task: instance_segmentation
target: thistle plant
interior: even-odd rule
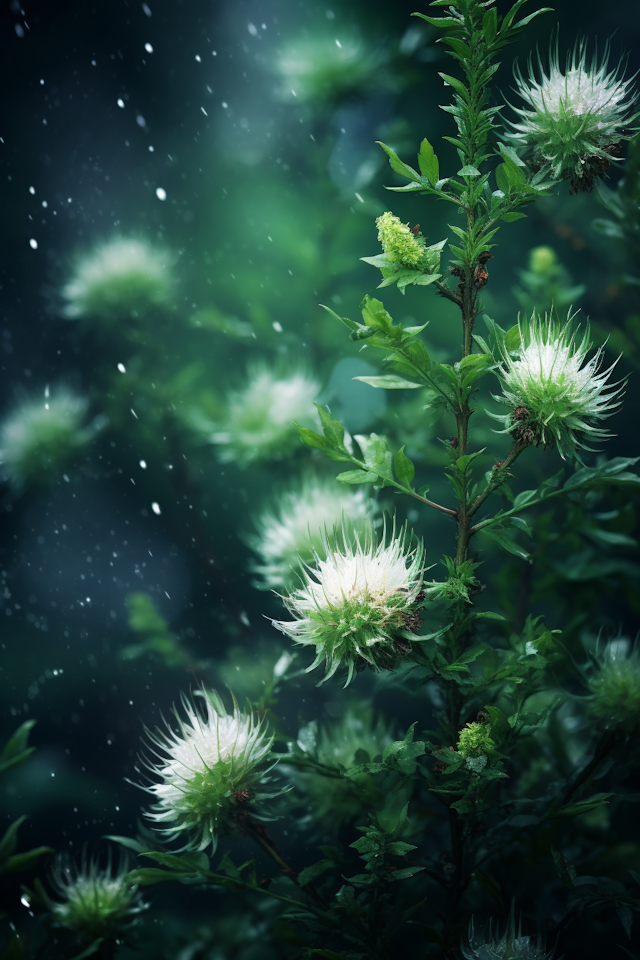
[[[220,459],[224,462],[237,462],[241,467],[260,460],[280,460],[287,456],[298,442],[294,420],[308,425],[314,420],[312,404],[319,391],[319,384],[310,376],[301,370],[293,373],[280,375],[264,366],[257,366],[250,369],[244,386],[231,392],[226,401],[226,408],[217,429],[211,434],[211,440],[218,448]]]
[[[78,258],[74,273],[61,291],[65,304],[64,312],[69,319],[93,318],[106,321],[130,318],[167,304],[171,293],[171,257],[166,251],[156,248],[141,238],[116,237],[97,246],[89,252]]]
[[[165,838],[181,841],[183,850],[202,851],[209,847],[215,852],[220,835],[236,829],[250,818],[262,819],[269,814],[262,809],[264,801],[278,795],[263,788],[276,761],[271,754],[273,736],[269,737],[264,724],[254,713],[242,713],[235,701],[232,714],[227,713],[220,697],[214,692],[206,692],[201,696],[202,706],[197,706],[183,695],[182,704],[186,720],[175,710],[179,733],[167,726],[167,731],[149,732],[148,737],[153,752],[160,751],[159,762],[146,761],[147,768],[160,781],[145,788],[156,800],[147,816]]]
[[[275,901],[289,927],[297,923],[303,953],[394,960],[407,941],[418,956],[542,960],[578,917],[616,918],[627,932],[640,906],[637,885],[596,875],[580,834],[582,814],[616,816],[624,788],[615,769],[637,730],[638,657],[606,656],[589,678],[589,698],[572,726],[560,709],[568,698],[550,666],[572,670],[576,646],[575,610],[565,638],[531,606],[544,599],[549,619],[561,616],[547,592],[553,576],[589,581],[575,541],[630,546],[629,530],[608,527],[627,510],[625,495],[640,483],[631,459],[602,457],[607,422],[620,406],[624,384],[614,378],[615,357],[605,360],[607,345],[592,347],[587,320],[528,311],[503,327],[484,312],[482,293],[501,272],[498,231],[512,231],[530,206],[560,190],[588,189],[618,154],[635,119],[633,83],[603,61],[586,62],[584,45],[577,47],[562,74],[556,52],[538,79],[515,74],[524,107],[506,108],[493,100],[492,81],[506,49],[543,10],[522,13],[526,0],[518,0],[501,16],[492,0],[434,0],[444,16],[416,14],[437,31],[455,64],[455,73],[439,73],[453,97],[446,106],[457,163],[443,171],[432,142],[421,139],[416,169],[383,143],[394,177],[390,190],[417,202],[415,215],[405,220],[388,209],[370,222],[383,250],[365,261],[379,271],[381,289],[397,285],[420,322],[401,325],[378,298],[365,295],[358,320],[327,311],[348,329],[350,341],[384,368],[357,378],[375,389],[410,391],[442,419],[441,443],[427,454],[379,433],[350,435],[324,405],[311,406],[320,382],[299,370],[278,373],[264,365],[250,371],[245,387],[231,394],[211,436],[221,460],[247,467],[288,456],[297,433],[317,461],[322,454],[341,466],[331,507],[322,483],[307,481],[259,522],[257,574],[278,590],[286,613],[267,617],[307,658],[299,671],[277,665],[264,680],[267,692],[244,712],[227,712],[217,695],[203,693],[199,707],[185,698],[177,729],[150,735],[153,808],[149,812],[163,849],[139,851],[165,868],[130,872],[131,883],[188,880]],[[297,810],[292,796],[278,799],[269,778],[278,758],[312,809],[296,824],[330,834],[319,861],[301,864],[305,854],[289,835],[294,816],[280,832],[296,862],[293,868],[258,819]],[[289,707],[277,721],[277,741],[266,733],[266,716],[276,716],[280,687],[320,668],[322,689],[339,723],[298,722],[292,735]],[[507,912],[506,894],[528,913],[553,907],[540,921],[546,937],[523,936],[511,919],[504,934],[463,937],[473,913]],[[347,706],[339,682],[368,696],[398,690],[409,726],[400,739],[390,739],[375,709],[359,714]],[[236,865],[228,852],[213,871],[206,854],[239,831],[249,836],[279,867],[279,877],[258,877],[264,862]],[[438,358],[423,337],[434,295],[458,323],[460,353]],[[447,205],[450,234],[429,244],[419,228],[425,200]],[[545,858],[553,894],[544,901],[524,868]],[[379,530],[363,508],[371,486],[389,511]],[[533,266],[547,278],[555,276],[553,258],[543,248]],[[417,524],[420,512],[435,521],[423,540],[403,517]],[[553,552],[560,538],[575,551],[568,557]],[[494,575],[495,555],[508,559],[507,571]],[[295,709],[309,709],[305,695]]]
[[[96,433],[97,421],[90,425],[86,423],[88,400],[64,387],[56,387],[51,390],[47,386],[42,397],[24,398],[13,411],[7,415],[0,425],[0,469],[15,492],[19,492],[31,486],[38,486],[61,476],[65,468],[77,458]]]
[[[637,120],[636,97],[631,88],[633,80],[623,78],[624,66],[622,61],[613,69],[609,70],[609,50],[599,60],[596,53],[588,64],[586,45],[580,42],[566,61],[564,72],[561,67],[557,48],[551,51],[547,71],[540,62],[537,76],[531,64],[527,78],[520,70],[516,70],[516,91],[526,106],[514,108],[520,120],[509,121],[510,133],[508,139],[514,147],[530,156],[534,165],[548,168],[551,176],[557,179],[569,177],[573,192],[591,190],[596,179],[601,178],[612,162],[620,158],[622,143],[634,135],[633,123]]]
[[[421,598],[423,558],[423,544],[406,545],[406,530],[377,537],[371,526],[362,536],[345,528],[338,536],[327,540],[324,550],[325,560],[317,555],[315,565],[304,578],[302,585],[285,598],[285,604],[294,617],[293,621],[273,621],[275,626],[298,643],[315,649],[316,657],[308,669],[312,670],[324,663],[326,670],[324,680],[330,679],[342,665],[347,668],[346,684],[350,683],[357,669],[368,665],[376,669],[391,666],[409,650],[420,623],[417,611]]]
[[[119,865],[115,867],[110,855],[105,867],[100,865],[100,859],[96,854],[89,856],[84,847],[79,864],[68,856],[58,857],[52,869],[51,880],[59,900],[51,902],[50,907],[55,923],[78,935],[83,941],[120,941],[132,927],[139,923],[142,912],[148,908],[136,886],[129,884],[125,878],[130,868],[128,858],[121,856]]]

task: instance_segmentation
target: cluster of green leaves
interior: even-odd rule
[[[446,239],[424,248],[424,265],[419,268],[406,267],[389,259],[384,253],[369,257],[362,257],[361,260],[381,270],[383,279],[377,288],[397,285],[399,291],[404,294],[408,285],[428,286],[440,279],[442,275],[439,271],[441,252],[447,241]]]
[[[0,840],[0,874],[21,872],[31,869],[43,855],[52,852],[52,848],[45,846],[37,847],[25,852],[16,852],[18,841],[18,830],[28,816],[23,815],[11,823]],[[10,770],[25,762],[36,749],[28,745],[29,734],[36,722],[35,720],[24,721],[6,743],[0,755],[0,773]]]

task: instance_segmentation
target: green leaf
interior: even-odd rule
[[[101,937],[93,941],[93,942],[78,954],[76,954],[69,960],[85,960],[87,958],[96,954],[105,940]]]
[[[35,720],[27,720],[15,731],[5,745],[0,756],[0,773],[24,762],[34,751],[35,748],[27,746],[29,734],[36,722]]]
[[[333,447],[344,448],[344,428],[340,422],[333,419],[326,409],[322,405],[315,403],[321,422],[324,434],[327,439]]]
[[[328,859],[324,859],[300,871],[298,878],[298,882],[300,886],[305,886],[330,869],[335,868],[335,861]]]
[[[412,461],[405,453],[404,445],[396,454],[394,458],[394,468],[398,481],[404,486],[410,489],[411,483],[415,475],[415,467]]]
[[[360,376],[352,378],[365,383],[373,387],[392,390],[407,389],[416,389],[425,385],[410,381],[394,375],[382,375],[380,376]]]
[[[171,871],[158,868],[136,868],[125,875],[124,880],[127,884],[142,886],[163,882],[172,881],[176,880],[176,873]]]
[[[339,482],[351,484],[374,482],[378,479],[378,475],[376,473],[369,471],[356,469],[339,473],[336,478]]]
[[[23,822],[27,819],[26,815],[23,815],[17,819],[8,827],[0,841],[0,863],[9,857],[13,852],[17,845],[17,834],[19,829]]]
[[[437,183],[439,178],[439,162],[429,141],[425,137],[421,144],[418,159],[420,171],[429,181],[434,188]]]
[[[506,222],[514,222],[520,219],[525,218],[527,215],[521,212],[512,211],[504,214],[501,219]]]
[[[521,547],[501,529],[493,527],[488,527],[480,530],[479,533],[489,537],[510,553],[524,560],[529,560],[530,556],[528,552]]]
[[[474,177],[481,176],[481,171],[475,167],[471,165],[465,165],[459,170],[457,175],[459,176]]]
[[[141,842],[135,839],[129,837],[116,835],[105,835],[104,839],[106,839],[118,844],[139,854],[145,853],[147,851],[147,847]]]
[[[388,155],[389,159],[390,165],[395,172],[418,184],[423,184],[420,176],[413,168],[401,161],[393,149],[389,147],[381,141],[376,141]]]
[[[0,864],[0,873],[9,873],[26,871],[32,868],[41,857],[47,854],[54,852],[54,848],[46,846],[41,846],[26,852],[12,855],[4,862]]]

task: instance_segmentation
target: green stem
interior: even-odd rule
[[[284,873],[298,885],[298,874],[287,863],[277,849],[264,827],[247,818],[242,827],[248,834],[278,865]],[[306,892],[321,908],[326,909],[327,903],[312,883],[300,886],[302,890]]]

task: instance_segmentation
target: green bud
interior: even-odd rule
[[[620,728],[626,734],[637,733],[640,728],[640,658],[637,648],[627,654],[626,641],[617,641],[609,645],[598,665],[599,669],[596,674],[590,678],[589,685],[592,695],[589,711],[590,716],[595,720],[603,722],[610,729]]]
[[[418,269],[423,267],[426,259],[424,239],[420,233],[414,234],[407,224],[403,224],[398,217],[387,211],[376,219],[378,230],[378,239],[381,243],[385,254],[388,260],[399,263],[402,267]]]
[[[457,747],[458,753],[464,758],[477,758],[491,753],[495,748],[495,744],[490,735],[490,726],[477,722],[466,724],[466,727],[460,732]]]

